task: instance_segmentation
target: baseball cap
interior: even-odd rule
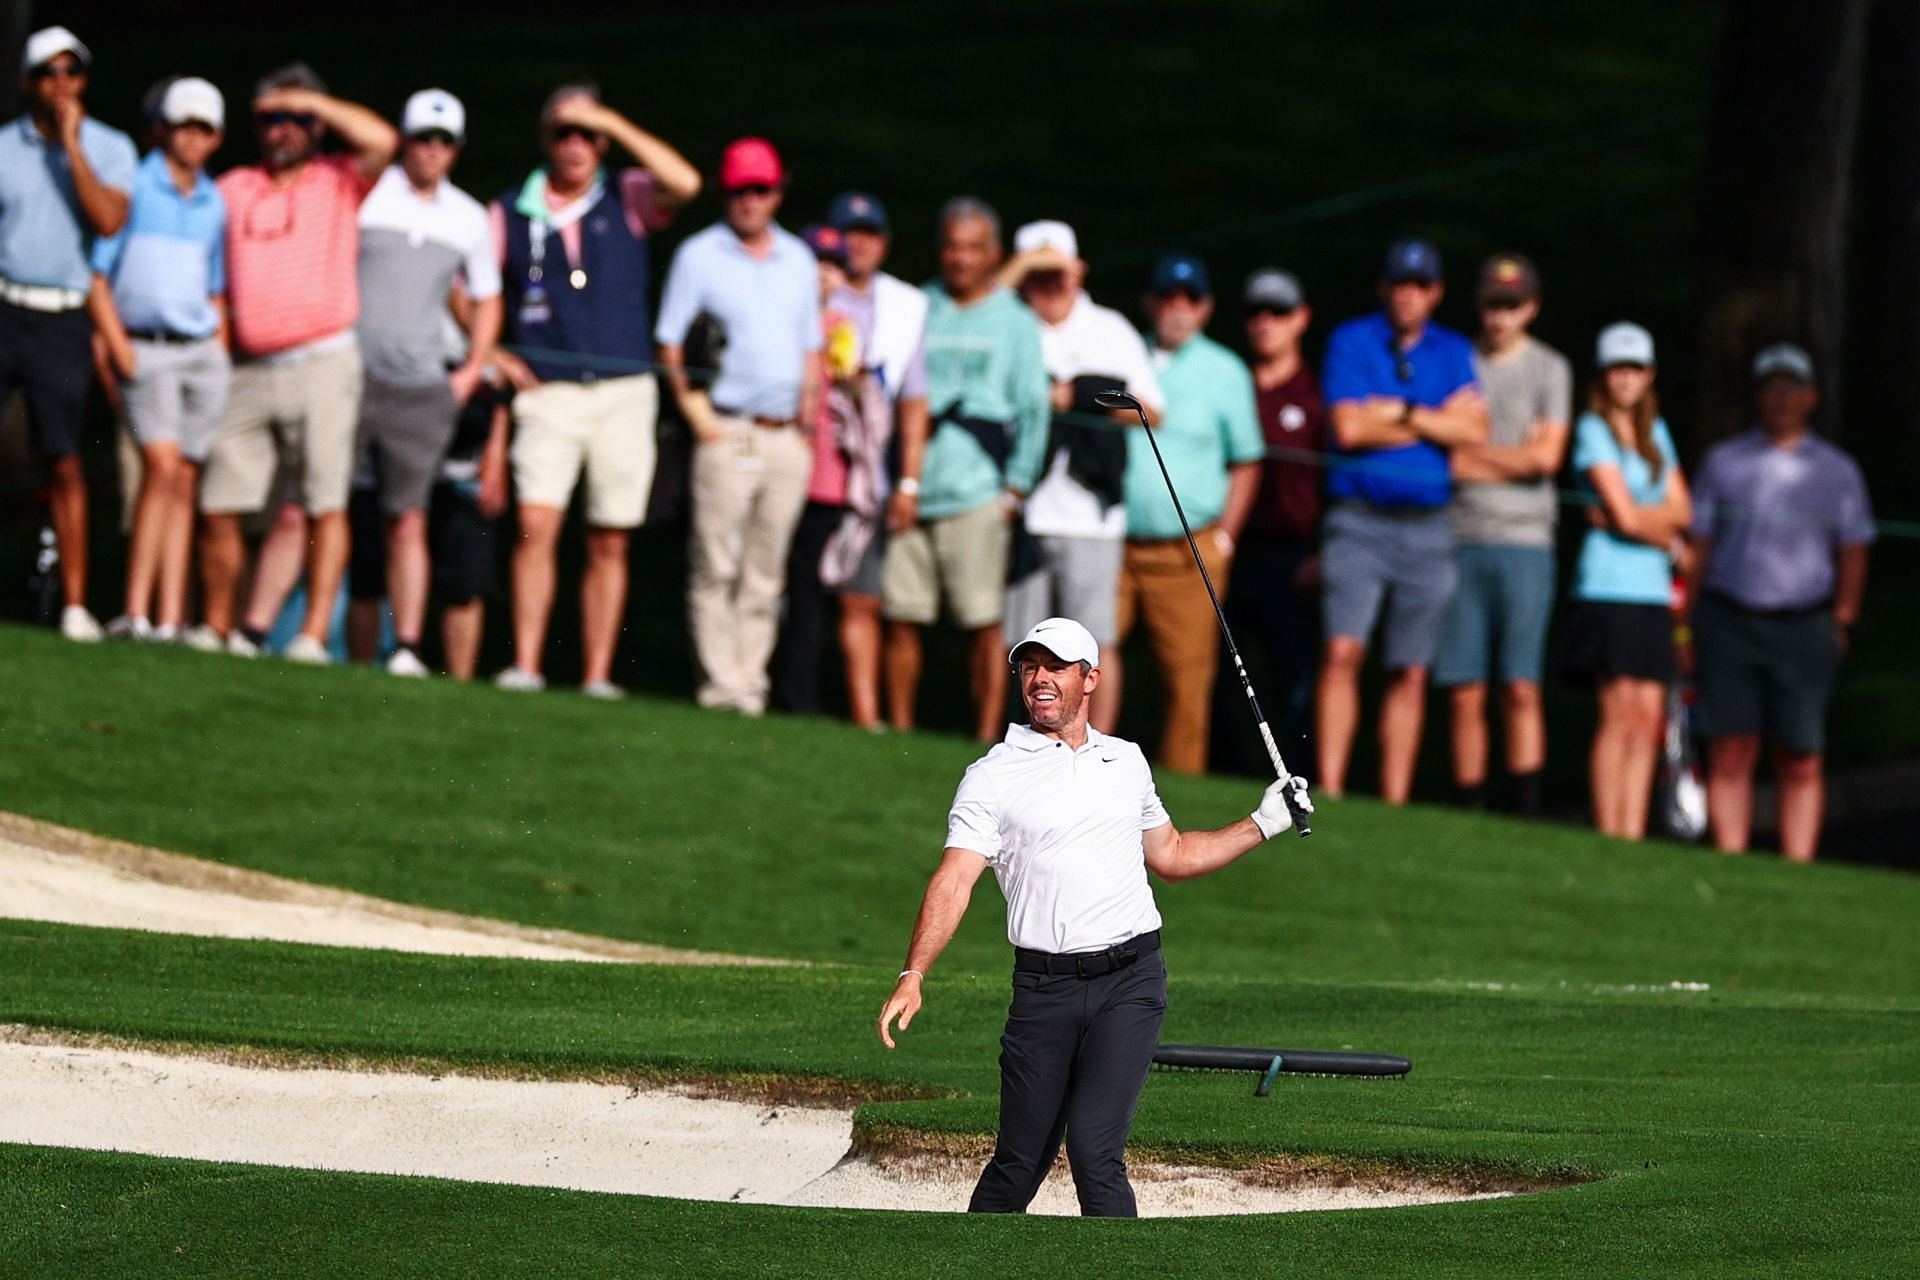
[[[1052,247],[1070,259],[1078,259],[1077,237],[1070,225],[1056,220],[1039,220],[1023,225],[1014,234],[1014,248],[1016,253],[1025,253],[1044,247]]]
[[[457,142],[465,142],[465,113],[463,105],[459,99],[445,90],[435,88],[417,91],[408,98],[402,113],[401,131],[405,136],[412,137],[431,130],[443,130],[453,136]]]
[[[779,155],[771,143],[759,137],[746,137],[729,144],[723,154],[720,175],[722,189],[730,191],[749,186],[779,186],[784,184],[784,172]]]
[[[1429,242],[1414,237],[1395,241],[1388,249],[1382,271],[1382,278],[1389,283],[1412,281],[1427,285],[1438,282],[1443,276],[1442,262],[1438,250]]]
[[[224,98],[217,87],[201,77],[184,77],[171,82],[163,95],[159,110],[160,119],[169,125],[178,125],[194,121],[202,122],[217,130],[224,128]]]
[[[1756,355],[1752,368],[1752,376],[1757,382],[1779,373],[1790,376],[1803,383],[1812,384],[1815,380],[1812,360],[1805,350],[1795,344],[1781,343],[1769,346]]]
[[[83,66],[90,69],[92,62],[91,52],[67,27],[55,25],[38,30],[29,35],[23,48],[21,70],[23,74],[49,63],[62,53],[72,53]]]
[[[837,231],[868,230],[884,235],[889,233],[890,227],[886,210],[878,199],[867,193],[850,191],[836,196],[830,205],[826,220]]]
[[[1008,651],[1009,665],[1014,663],[1020,650],[1030,644],[1036,644],[1046,649],[1056,657],[1067,662],[1085,662],[1097,667],[1099,663],[1100,646],[1089,630],[1077,621],[1063,617],[1050,617],[1034,625],[1019,642]]]
[[[1624,364],[1651,366],[1656,363],[1654,339],[1648,330],[1637,324],[1623,321],[1610,325],[1600,333],[1596,346],[1596,361],[1602,370]]]
[[[816,258],[844,267],[847,261],[846,248],[841,230],[827,224],[815,223],[806,226],[800,232],[800,237],[812,251]]]
[[[1521,304],[1536,300],[1541,291],[1537,272],[1530,260],[1520,254],[1496,254],[1487,260],[1481,270],[1477,296],[1481,304]]]
[[[1244,302],[1247,307],[1264,307],[1288,313],[1303,305],[1305,300],[1300,283],[1294,275],[1284,270],[1265,268],[1253,272],[1246,280]]]
[[[1204,262],[1195,255],[1175,252],[1165,255],[1157,262],[1150,277],[1149,291],[1157,296],[1180,290],[1186,290],[1198,298],[1212,297],[1210,277]]]

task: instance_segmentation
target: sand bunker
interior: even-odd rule
[[[129,1047],[102,1047],[23,1027],[0,1027],[0,1141],[256,1164],[430,1177],[681,1198],[862,1209],[963,1211],[979,1166],[976,1159],[923,1153],[849,1155],[853,1118],[846,1108],[777,1107],[609,1084],[261,1066]],[[1287,1187],[1229,1170],[1135,1163],[1134,1182],[1144,1217],[1380,1207],[1485,1197],[1436,1186]],[[1039,1213],[1077,1213],[1071,1186],[1057,1169],[1033,1207]]]
[[[580,961],[725,965],[787,962],[659,947],[552,929],[541,929],[400,903],[152,849],[7,814],[0,814],[0,917],[220,937],[258,939],[439,954]]]

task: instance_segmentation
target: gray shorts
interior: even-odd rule
[[[1115,643],[1117,628],[1117,596],[1125,546],[1124,539],[1113,538],[1037,535],[1041,567],[1007,588],[1003,629],[1008,637],[1019,637],[1045,618],[1062,615],[1082,623],[1103,646]]]
[[[226,407],[233,369],[227,349],[215,336],[191,343],[173,343],[133,340],[135,375],[121,384],[127,418],[136,441],[142,446],[173,442],[188,461],[204,462]]]
[[[458,407],[446,380],[414,386],[403,386],[367,379],[364,386],[356,442],[356,472],[369,470],[377,482],[383,511],[390,516],[426,508],[441,462],[451,444],[458,421]]]
[[[1391,512],[1355,501],[1335,503],[1325,519],[1322,560],[1324,587],[1322,604],[1326,636],[1369,641],[1384,606],[1386,615],[1382,657],[1388,670],[1431,666],[1442,623],[1458,582],[1452,534],[1446,510]]]
[[[1754,733],[1789,753],[1808,755],[1823,752],[1828,704],[1840,663],[1840,653],[1829,607],[1776,613],[1754,612],[1716,594],[1703,592],[1692,616],[1696,642],[1697,728],[1706,738]]]

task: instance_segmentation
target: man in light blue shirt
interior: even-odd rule
[[[759,716],[766,708],[779,605],[791,543],[805,505],[812,460],[812,424],[820,402],[819,352],[823,343],[817,263],[807,244],[775,223],[786,178],[778,152],[762,138],[744,138],[729,146],[721,162],[724,220],[690,237],[677,252],[669,272],[654,333],[664,371],[695,437],[691,482],[692,518],[688,599],[691,631],[703,677],[696,696],[701,706]],[[727,337],[719,374],[708,391],[694,390],[686,376],[683,343],[697,315],[715,319]]]
[[[69,30],[55,26],[36,31],[26,40],[21,67],[27,113],[0,127],[0,402],[17,389],[24,394],[34,447],[48,465],[50,518],[58,544],[64,600],[60,629],[69,639],[98,641],[103,632],[85,605],[87,561],[87,496],[79,456],[87,387],[91,376],[91,326],[85,305],[92,278],[88,258],[94,239],[120,231],[126,220],[138,155],[129,137],[88,117],[82,102],[91,64],[91,53]]]
[[[1252,378],[1238,356],[1204,334],[1214,303],[1208,267],[1196,256],[1175,253],[1163,257],[1153,269],[1145,305],[1152,322],[1150,354],[1167,407],[1154,436],[1208,572],[1219,592],[1227,591],[1234,546],[1250,512],[1265,451]],[[1093,709],[1097,728],[1106,733],[1117,723],[1120,709],[1120,651],[1137,620],[1145,624],[1163,684],[1163,727],[1157,762],[1170,769],[1197,775],[1205,770],[1219,643],[1217,628],[1198,624],[1212,609],[1150,442],[1131,438],[1124,489],[1129,531],[1117,599],[1118,638],[1104,666],[1107,689]]]

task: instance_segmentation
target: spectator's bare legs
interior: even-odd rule
[[[1486,716],[1487,683],[1476,682],[1454,686],[1449,692],[1450,736],[1453,778],[1456,787],[1463,790],[1483,786],[1488,778],[1489,739]]]
[[[862,728],[873,728],[881,723],[881,675],[882,629],[879,598],[871,595],[841,594],[840,599],[839,639],[845,660],[847,688],[852,722]]]
[[[923,658],[920,630],[914,623],[886,622],[883,662],[885,671],[888,718],[894,729],[904,731],[914,728],[917,691],[922,672]]]
[[[442,610],[443,654],[449,675],[455,680],[468,681],[475,677],[484,632],[485,604],[484,598],[477,597],[465,603],[444,605]]]
[[[583,685],[609,681],[624,612],[628,583],[629,532],[625,529],[589,527],[586,536],[587,560],[581,587],[583,650]]]
[[[1381,706],[1381,794],[1388,804],[1405,805],[1410,795],[1423,725],[1426,696],[1427,667],[1406,667],[1390,673]]]
[[[1316,736],[1318,760],[1317,790],[1320,794],[1335,797],[1343,796],[1352,745],[1359,719],[1359,672],[1365,656],[1365,645],[1354,637],[1334,636],[1325,645],[1317,687],[1316,710]]]
[[[200,471],[198,464],[179,458],[163,493],[164,520],[161,529],[156,611],[152,621],[158,626],[178,630],[184,627],[191,571],[197,487]]]
[[[200,545],[200,562],[203,593],[204,623],[223,637],[233,632],[239,582],[245,568],[245,546],[239,514],[209,513],[204,516]]]
[[[380,634],[381,601],[377,599],[356,599],[349,600],[346,622],[346,642],[349,661],[356,664],[372,663],[378,654]]]
[[[1540,685],[1532,681],[1516,681],[1503,684],[1500,696],[1505,742],[1505,755],[1508,774],[1517,776],[1537,772],[1544,767],[1546,751],[1543,698]],[[1482,777],[1486,769],[1484,753],[1482,759]]]
[[[1709,743],[1707,757],[1707,795],[1710,832],[1716,848],[1723,853],[1736,854],[1745,852],[1750,842],[1754,775],[1761,751],[1761,740],[1758,734],[1734,734],[1712,738]]]
[[[519,510],[519,538],[513,557],[514,666],[535,676],[541,673],[544,644],[555,592],[557,545],[563,510],[535,504],[523,504]]]
[[[1787,859],[1798,862],[1812,862],[1815,857],[1823,818],[1824,802],[1823,758],[1821,754],[1792,753],[1776,748],[1772,757],[1779,794],[1779,821],[1782,852]]]
[[[977,715],[976,737],[983,742],[995,742],[1004,736],[1007,724],[1005,706],[1008,670],[1001,627],[996,623],[973,631],[969,659],[971,683]]]
[[[1597,828],[1606,834],[1636,840],[1644,836],[1664,717],[1664,688],[1660,682],[1626,677],[1603,678],[1599,689],[1600,718],[1590,758],[1590,780]]]
[[[425,511],[413,507],[387,523],[387,573],[388,593],[393,612],[396,643],[406,648],[417,649],[422,639],[428,598],[430,566]]]
[[[305,511],[296,504],[283,503],[276,510],[274,520],[262,542],[257,558],[247,606],[242,621],[247,628],[261,632],[270,631],[298,580],[307,560],[308,520]]]
[[[184,463],[176,443],[158,442],[142,448],[142,478],[136,502],[128,559],[124,616],[154,620],[156,586],[167,549],[177,482],[174,474]]]
[[[50,485],[48,499],[50,520],[56,537],[65,606],[85,606],[88,562],[88,518],[86,485],[80,457],[76,452],[47,459]]]
[[[308,559],[308,606],[301,632],[324,643],[331,629],[333,609],[349,558],[351,537],[346,511],[340,510],[315,515],[311,519],[311,549]]]
[[[1122,704],[1124,668],[1119,644],[1101,646],[1101,665],[1102,679],[1099,689],[1095,692],[1088,720],[1096,730],[1104,734],[1112,734],[1118,726]]]

